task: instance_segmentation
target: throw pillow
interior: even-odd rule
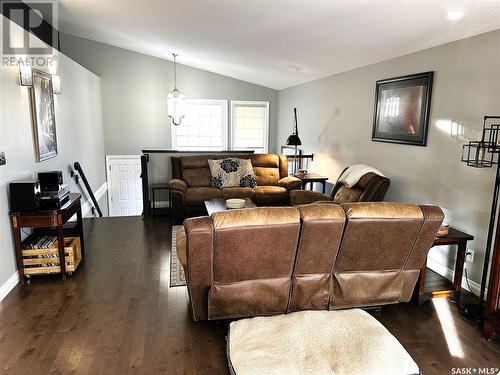
[[[211,172],[211,184],[213,188],[234,187],[238,186],[245,187],[256,187],[256,181],[251,161],[247,159],[231,158],[225,158],[227,159],[212,160],[208,160],[209,167]]]

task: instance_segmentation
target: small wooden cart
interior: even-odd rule
[[[16,255],[18,270],[21,284],[24,284],[25,278],[35,274],[43,274],[60,272],[65,281],[67,272],[71,273],[76,270],[80,261],[84,259],[84,238],[81,205],[81,194],[76,193],[72,193],[68,202],[58,209],[11,212],[11,224],[14,238]],[[23,249],[21,237],[21,228],[51,228],[56,230],[57,236],[57,249],[43,249],[31,250]],[[77,215],[76,230],[76,236],[64,238],[64,225],[73,215]],[[32,258],[30,257],[47,254],[56,254],[59,256],[52,258]],[[44,262],[49,263],[59,263],[59,266],[41,266]],[[64,258],[66,261],[59,261]],[[40,264],[40,268],[35,266]]]

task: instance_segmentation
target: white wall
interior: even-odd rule
[[[306,151],[316,154],[311,170],[326,175],[334,182],[344,166],[356,163],[370,164],[379,169],[391,179],[391,186],[386,200],[419,203],[435,204],[447,209],[449,220],[453,225],[474,235],[476,239],[468,246],[476,251],[473,265],[468,263],[469,275],[473,281],[480,283],[495,171],[474,169],[460,162],[462,144],[472,135],[474,128],[481,129],[484,115],[500,115],[500,30],[426,50],[279,91],[277,147],[284,143],[291,130],[293,107],[298,109],[299,133]],[[376,80],[427,71],[435,71],[427,147],[419,147],[375,142],[371,141],[375,86]],[[453,268],[454,253],[441,248],[431,250],[430,259],[448,268]],[[466,136],[458,139],[450,136],[449,127],[452,119],[466,126]]]
[[[107,154],[140,154],[140,150],[147,147],[171,148],[171,125],[167,115],[166,96],[173,88],[173,62],[67,34],[61,34],[61,48],[62,52],[101,77],[102,85],[103,110],[105,134],[105,149]],[[177,64],[178,87],[188,98],[211,99],[260,100],[270,102],[270,124],[271,130],[269,139],[270,151],[273,151],[276,140],[277,102],[278,92],[272,89],[184,65]]]
[[[8,185],[9,181],[31,176],[39,171],[60,170],[64,171],[64,182],[70,184],[72,191],[77,192],[81,190],[69,176],[69,168],[76,161],[80,162],[93,189],[96,190],[105,183],[105,166],[100,79],[95,75],[62,54],[57,54],[58,65],[57,70],[62,82],[62,95],[55,95],[55,108],[59,157],[39,163],[35,162],[30,113],[29,89],[18,84],[18,68],[1,66],[0,71],[0,151],[5,151],[7,162],[6,166],[0,166],[0,288],[16,271],[14,247],[10,228],[8,200]],[[7,20],[0,16],[0,29]]]

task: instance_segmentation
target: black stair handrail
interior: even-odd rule
[[[79,162],[75,162],[74,165],[74,169],[77,170],[92,201],[94,206],[97,210],[98,213],[100,217],[104,217],[96,199],[88,181],[82,168]]]

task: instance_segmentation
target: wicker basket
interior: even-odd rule
[[[22,250],[24,269],[24,275],[35,275],[55,273],[60,273],[58,245],[56,241],[54,248],[42,249],[26,249]],[[65,243],[66,272],[74,272],[77,268],[81,260],[81,252],[80,237],[68,237],[64,239]]]

